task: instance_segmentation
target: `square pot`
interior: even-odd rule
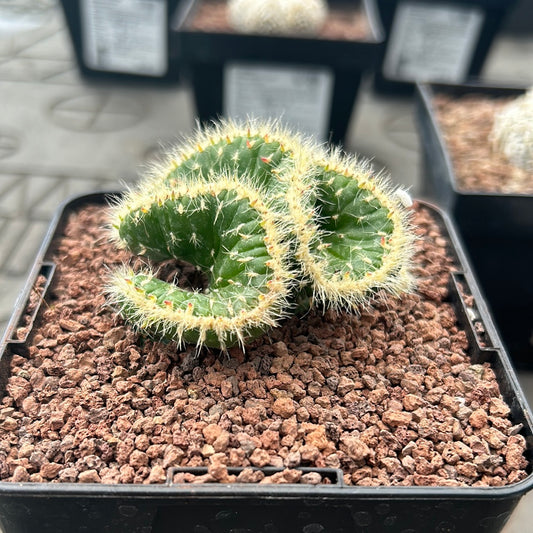
[[[370,1],[366,0],[351,2],[336,0],[329,2],[331,10],[346,9],[348,13],[362,13],[367,20],[366,38],[359,40],[326,37],[322,38],[241,34],[220,29],[199,30],[192,26],[196,13],[207,0],[185,0],[173,26],[181,56],[181,61],[187,71],[193,91],[197,114],[202,123],[221,116],[231,118],[244,117],[249,114],[256,116],[278,118],[281,114],[286,123],[306,133],[313,134],[322,141],[342,142],[345,137],[363,73],[373,69],[378,60],[383,39],[381,29]]]
[[[387,94],[413,94],[415,82],[431,82],[462,83],[470,77],[479,75],[494,39],[498,33],[506,14],[511,11],[516,0],[376,0],[380,17],[387,36],[382,58],[381,68],[375,73],[374,88],[378,93]]]
[[[533,260],[533,198],[532,194],[503,193],[463,190],[458,183],[453,163],[453,156],[445,143],[435,110],[434,101],[435,95],[444,95],[457,99],[478,94],[490,98],[512,98],[524,93],[524,89],[473,84],[452,85],[444,84],[422,84],[417,87],[416,110],[422,148],[424,180],[422,186],[424,195],[432,198],[451,214],[462,237],[483,291],[492,309],[496,323],[501,332],[513,361],[520,368],[533,369],[533,324],[531,318],[531,309],[533,305],[533,286],[530,281],[530,273]]]
[[[103,2],[99,0],[60,0],[80,73],[85,79],[94,81],[131,82],[173,83],[179,81],[180,76],[176,50],[171,38],[170,21],[181,0],[129,0],[125,2]]]
[[[445,302],[453,308],[469,343],[468,354],[473,365],[489,364],[496,377],[500,393],[510,409],[511,434],[519,433],[527,440],[525,456],[530,465],[521,480],[506,486],[477,487],[439,486],[349,486],[343,483],[343,473],[334,468],[311,468],[322,476],[323,483],[314,486],[299,484],[210,483],[201,485],[179,482],[183,469],[168,467],[166,483],[152,484],[136,484],[0,482],[0,524],[6,533],[88,531],[133,532],[228,533],[237,531],[283,533],[328,531],[334,533],[405,531],[442,531],[492,533],[500,531],[520,499],[532,486],[533,434],[532,417],[507,356],[501,345],[453,228],[446,216],[430,204],[419,203],[420,208],[430,212],[444,238],[455,265]],[[112,195],[98,193],[73,199],[62,207],[51,225],[0,346],[0,385],[3,394],[10,378],[10,363],[14,358],[29,357],[33,329],[39,325],[48,306],[53,305],[52,291],[61,290],[62,281],[51,258],[56,242],[65,232],[69,218],[89,206],[98,210],[104,208]],[[187,468],[186,475],[203,475],[206,469]],[[273,469],[264,468],[265,475],[269,475]],[[20,372],[16,377],[18,381],[25,378]],[[7,429],[5,413],[2,430]]]

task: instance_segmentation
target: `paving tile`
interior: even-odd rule
[[[43,186],[41,200],[31,205],[29,214],[33,219],[42,220],[48,220],[52,218],[58,207],[69,195],[69,188],[68,181],[57,178],[46,178],[39,184]],[[32,176],[26,179],[27,189],[31,189],[32,184],[41,181]],[[51,184],[50,188],[44,189],[45,184]]]
[[[9,255],[5,256],[2,269],[7,276],[21,276],[28,272],[31,268],[35,260],[37,253],[41,246],[49,226],[48,221],[34,221],[32,222],[27,222],[21,234],[19,234],[19,241],[15,243]]]
[[[0,56],[13,56],[43,40],[48,38],[62,29],[62,20],[60,11],[55,6],[51,6],[42,10],[36,10],[32,13],[22,14],[16,10],[10,10],[6,5],[0,5]]]
[[[53,73],[43,81],[50,84],[67,85],[75,86],[73,85],[79,85],[80,81],[80,75],[78,70],[75,65],[70,65],[70,68],[62,70],[59,70]]]
[[[110,190],[115,187],[115,182],[111,181],[93,179],[95,180],[88,180],[79,179],[77,180],[69,180],[67,183],[67,198],[71,198],[78,195],[86,194],[94,192],[98,192],[104,190]]]
[[[508,36],[502,36],[496,40],[490,51],[483,69],[482,74],[484,78],[505,84],[517,84],[521,86],[533,85],[533,69],[531,66],[531,59],[533,56],[533,38],[530,36],[515,38]]]
[[[59,100],[52,105],[50,109],[52,121],[61,127],[69,130],[96,133],[114,132],[129,128],[143,120],[147,113],[146,107],[141,99],[125,96],[116,92],[106,91],[101,91],[78,95],[73,95]]]
[[[55,31],[51,31],[50,33],[45,35],[38,41],[31,44],[20,50],[18,55],[22,57],[37,59],[51,59],[67,61],[73,61],[74,54],[70,37],[66,28],[60,28]]]
[[[155,89],[147,91],[137,88],[123,88],[97,87],[83,85],[72,87],[62,85],[6,82],[0,81],[0,93],[3,97],[0,101],[0,158],[3,137],[6,152],[0,161],[11,167],[62,170],[76,169],[97,175],[127,177],[135,174],[140,166],[145,163],[147,152],[159,144],[191,130],[194,126],[191,94],[183,87]]]
[[[9,274],[9,267],[11,263],[11,257],[15,252],[26,240],[26,233],[29,231],[31,224],[27,219],[21,217],[17,218],[4,220],[2,226],[2,234],[0,237],[0,271]],[[26,271],[26,267],[21,269],[17,269],[17,274],[22,274]],[[32,245],[29,241],[28,244]]]
[[[373,93],[368,85],[363,87],[363,91],[358,99],[354,122],[351,126],[346,144],[348,150],[376,160],[376,168],[384,167],[395,183],[401,185],[410,190],[412,194],[416,195],[418,191],[419,175],[419,162],[418,139],[415,122],[412,117],[413,109],[413,102],[407,98],[386,98]]]
[[[21,131],[11,127],[1,126],[0,124],[0,160],[8,158],[17,153],[21,145],[23,136]]]
[[[0,299],[1,303],[0,308],[0,338],[1,338],[9,321],[18,298],[24,287],[26,282],[26,276],[20,276],[16,277],[0,274]]]
[[[61,11],[57,5],[53,4],[47,7],[37,8],[27,14],[26,19],[18,26],[13,23],[13,18],[16,14],[11,13],[11,18],[5,14],[10,12],[6,7],[0,5],[0,80],[5,81],[32,82],[41,82],[71,84],[77,79],[72,74],[76,69],[71,41],[64,23]],[[3,15],[4,22],[1,21]]]
[[[0,65],[0,81],[25,82],[46,82],[55,80],[57,84],[62,78],[67,82],[66,74],[73,72],[73,66],[71,62],[67,60],[45,59],[37,59],[17,56],[12,58],[5,59]]]
[[[6,187],[4,191],[0,196],[0,215],[5,218],[12,219],[23,216],[24,208],[24,179],[22,178],[14,183],[6,184]]]
[[[531,522],[533,518],[533,492],[530,492],[523,497],[515,509],[510,518],[509,521],[504,528],[501,533],[525,533],[531,530]]]
[[[24,240],[26,232],[30,224],[28,220],[22,217],[19,218],[2,220],[2,233],[0,236],[0,272],[5,272],[11,256]]]
[[[61,200],[63,193],[62,189],[66,189],[66,185],[62,184],[66,181],[56,176],[35,176],[30,174],[25,176],[21,179],[24,198],[24,208],[27,215],[33,219],[48,219],[52,214],[54,209],[49,206],[51,197],[51,202],[56,203]]]

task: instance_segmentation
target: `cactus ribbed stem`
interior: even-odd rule
[[[184,178],[210,180],[216,179],[221,172],[229,172],[247,178],[252,186],[258,187],[268,190],[271,200],[281,212],[285,211],[286,221],[291,225],[295,220],[294,214],[288,214],[290,198],[298,197],[297,208],[300,212],[303,208],[309,218],[312,214],[312,205],[308,199],[316,171],[312,165],[318,154],[323,155],[323,150],[313,141],[291,133],[276,122],[251,121],[245,124],[240,124],[230,121],[222,121],[200,130],[190,139],[172,149],[162,163],[154,166],[141,185],[144,194],[150,194],[164,184],[174,186]]]
[[[193,136],[171,150],[162,164],[155,165],[151,173],[151,178],[157,184],[184,176],[207,179],[221,171],[230,171],[239,176],[247,175],[257,186],[266,185],[270,187],[278,182],[289,182],[294,175],[298,175],[302,180],[309,172],[309,168],[319,148],[314,141],[292,133],[275,122],[252,121],[242,124],[231,121],[222,121],[198,130]]]
[[[412,281],[405,267],[409,262],[413,238],[404,209],[390,185],[383,179],[373,177],[369,167],[353,158],[342,156],[337,152],[321,164],[317,179],[317,187],[315,228],[299,238],[300,245],[297,253],[305,273],[310,277],[316,301],[326,307],[354,309],[367,299],[371,293],[382,288],[394,293],[399,293],[409,289]]]
[[[221,123],[198,133],[192,141],[174,150],[168,158],[112,209],[112,235],[119,245],[154,261],[181,259],[194,264],[206,275],[209,287],[204,291],[186,291],[158,279],[150,269],[137,273],[126,267],[113,275],[109,289],[112,301],[127,321],[148,334],[170,340],[223,348],[246,343],[280,321],[300,294],[312,292],[315,301],[324,307],[353,310],[379,288],[398,293],[411,287],[408,270],[413,238],[402,202],[384,180],[373,178],[369,167],[336,151],[330,154],[312,142],[290,134],[277,125],[253,123],[242,125]]]
[[[127,269],[115,274],[111,287],[112,299],[123,315],[136,326],[154,335],[179,342],[194,342],[200,345],[223,347],[245,342],[266,328],[275,325],[286,312],[292,275],[286,264],[287,251],[286,232],[280,224],[276,211],[263,201],[261,191],[232,178],[225,177],[213,182],[182,183],[178,186],[164,188],[154,197],[138,196],[130,200],[128,213],[120,219],[117,227],[118,237],[133,252],[155,260],[180,258],[196,265],[208,276],[209,290],[205,293],[187,291],[157,279],[151,271],[136,274]]]

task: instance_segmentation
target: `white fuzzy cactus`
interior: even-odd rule
[[[242,33],[254,33],[268,35],[287,35],[310,36],[316,35],[324,23],[328,10],[327,2],[323,0],[228,0],[229,21],[236,30]]]
[[[517,98],[505,106],[500,112],[495,115],[491,138],[494,148],[501,153],[514,165],[528,172],[533,172],[533,87],[523,95]]]

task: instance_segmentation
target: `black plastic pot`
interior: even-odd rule
[[[374,89],[381,94],[413,94],[414,82],[431,82],[462,83],[470,77],[479,75],[494,39],[498,33],[506,16],[512,9],[517,0],[375,0],[386,34],[386,42],[383,52],[381,68],[376,72],[374,80]]]
[[[423,157],[423,177],[422,190],[425,196],[432,198],[451,214],[462,237],[483,291],[492,309],[493,315],[514,364],[520,368],[533,369],[533,284],[531,280],[531,266],[533,262],[533,196],[528,194],[504,194],[464,191],[458,187],[454,173],[452,160],[442,136],[432,103],[435,94],[443,94],[459,97],[470,94],[478,94],[496,97],[512,97],[523,93],[525,89],[472,85],[420,84],[417,89],[416,110]]]
[[[529,0],[517,0],[516,5],[507,19],[502,30],[504,32],[509,35],[526,37],[532,33],[533,29],[530,21],[533,20],[533,3]]]
[[[170,22],[181,0],[135,0],[128,2],[110,2],[99,0],[61,0],[61,4],[67,24],[80,74],[88,81],[137,82],[177,82],[180,77],[180,72],[176,49],[171,37]]]
[[[372,70],[378,62],[383,41],[383,34],[371,1],[363,0],[352,2],[345,0],[330,0],[330,7],[341,6],[359,7],[367,17],[371,32],[366,41],[358,41],[252,35],[209,31],[197,31],[190,28],[190,22],[202,0],[183,0],[182,7],[173,27],[178,39],[182,63],[187,70],[193,90],[198,118],[203,122],[222,116],[233,116],[233,109],[253,97],[254,112],[264,116],[273,110],[275,114],[282,108],[283,118],[301,131],[317,135],[320,139],[338,143],[344,140],[356,99],[363,72]],[[294,125],[292,118],[304,121]]]
[[[183,533],[290,533],[301,532],[356,533],[384,533],[392,531],[452,531],[456,533],[494,533],[500,531],[520,499],[533,485],[533,474],[529,466],[528,475],[522,482],[504,487],[353,487],[344,485],[342,473],[334,469],[321,470],[331,483],[317,486],[299,485],[231,484],[180,485],[171,483],[176,469],[169,468],[166,485],[135,485],[14,483],[0,482],[0,525],[5,533],[50,532],[56,533],[78,531],[124,533],[176,532]],[[472,363],[490,362],[498,380],[501,392],[511,409],[512,424],[523,424],[521,432],[528,441],[527,460],[533,462],[533,421],[515,374],[495,331],[453,228],[445,215],[429,204],[423,204],[433,212],[450,244],[450,249],[456,256],[457,271],[453,273],[450,289],[450,301],[469,339]],[[61,283],[50,261],[50,251],[69,214],[87,205],[104,205],[108,201],[105,194],[99,193],[78,198],[64,205],[53,221],[0,346],[0,388],[5,386],[12,354],[26,352],[26,340],[14,337],[36,279],[41,273],[53,284]],[[466,304],[459,285],[473,296],[474,304]],[[29,321],[29,330],[39,312],[37,308]],[[479,322],[483,323],[485,334],[479,338]],[[42,301],[47,301],[45,286]]]

